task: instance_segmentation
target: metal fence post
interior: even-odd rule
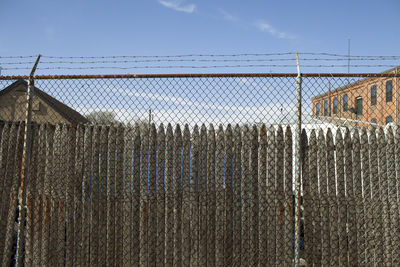
[[[24,142],[22,159],[21,164],[21,175],[20,186],[18,196],[18,202],[19,200],[18,209],[19,209],[18,222],[17,248],[16,255],[16,266],[18,267],[23,265],[22,259],[23,259],[24,230],[25,226],[26,202],[26,194],[25,185],[28,180],[29,170],[29,165],[31,150],[31,136],[32,110],[34,91],[34,81],[33,76],[34,74],[41,56],[39,54],[30,73],[28,81],[27,94],[26,117],[25,121]]]
[[[299,244],[300,240],[300,222],[301,218],[300,209],[301,195],[300,191],[301,179],[301,129],[302,125],[301,121],[302,115],[302,80],[299,63],[298,53],[296,53],[297,69],[296,86],[297,116],[296,138],[295,142],[296,142],[295,150],[296,148],[295,165],[295,186],[294,190],[295,194],[295,234],[294,257],[294,264],[296,267],[300,266],[300,249]]]

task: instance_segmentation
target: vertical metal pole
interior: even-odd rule
[[[398,123],[398,104],[397,100],[398,102],[397,91],[397,66],[395,69],[395,81],[394,85],[395,89],[395,122],[397,126]]]
[[[29,166],[31,150],[31,138],[32,108],[34,92],[34,81],[33,76],[41,56],[39,54],[29,76],[27,91],[27,95],[26,116],[25,123],[24,142],[22,160],[20,185],[18,197],[19,204],[18,207],[19,210],[18,221],[17,250],[16,255],[16,266],[18,267],[22,266],[24,237],[26,205],[26,194],[25,185],[28,180],[29,170]]]
[[[296,78],[296,87],[297,91],[296,95],[297,105],[297,122],[295,146],[296,151],[295,162],[295,186],[294,190],[295,194],[295,234],[294,257],[294,267],[300,267],[300,249],[299,245],[300,241],[300,205],[301,195],[300,191],[301,179],[301,130],[302,124],[301,120],[302,116],[302,80],[299,63],[298,53],[296,53],[297,69],[298,75]]]

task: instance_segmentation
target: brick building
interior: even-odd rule
[[[322,120],[326,120],[336,124],[345,124],[353,126],[368,127],[376,125],[384,125],[391,122],[398,124],[400,120],[398,116],[400,112],[399,78],[389,77],[374,77],[372,78],[366,78],[361,80],[338,88],[334,88],[312,98],[312,108],[313,116]],[[400,66],[389,70],[382,73],[398,73]]]

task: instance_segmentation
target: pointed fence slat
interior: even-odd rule
[[[375,263],[384,263],[384,253],[383,249],[384,231],[384,227],[382,227],[382,212],[383,206],[381,200],[380,184],[379,180],[378,159],[379,154],[378,147],[378,142],[375,131],[373,131],[370,136],[370,153],[371,185],[372,196],[373,210],[374,239],[375,255]]]
[[[208,195],[208,199],[207,228],[208,226],[207,237],[208,240],[207,245],[207,266],[215,266],[216,259],[215,257],[216,231],[215,233],[216,225],[216,191],[216,175],[215,171],[216,149],[216,142],[215,131],[212,123],[209,128],[208,135]]]
[[[2,211],[6,213],[7,220],[4,239],[5,244],[4,248],[3,259],[3,266],[10,266],[13,258],[13,241],[14,230],[16,218],[16,213],[18,202],[18,186],[17,181],[19,180],[21,168],[21,158],[23,146],[23,140],[24,136],[23,132],[24,128],[24,124],[22,123],[15,126],[15,130],[11,136],[9,148],[11,148],[11,154],[8,158],[8,164],[6,174],[6,188],[5,186],[6,194],[10,197],[5,197],[4,205],[5,209]],[[25,222],[22,220],[22,224]]]
[[[335,147],[332,132],[329,128],[326,135],[327,157],[327,174],[328,182],[327,180],[328,189],[329,219],[329,239],[330,257],[329,266],[339,266],[339,244],[338,221],[338,209],[336,189],[335,160]]]
[[[115,177],[116,169],[115,171],[116,153],[116,128],[112,126],[109,131],[108,146],[108,163],[107,171],[108,169],[107,188],[107,240],[106,244],[107,248],[107,253],[106,264],[113,266],[115,259],[114,249],[115,243],[115,182]]]
[[[165,172],[165,133],[163,123],[159,127],[157,135],[157,155],[158,159],[157,166],[157,245],[156,266],[164,266],[164,262],[165,230]]]
[[[134,133],[133,128],[129,127],[125,130],[124,137],[124,145],[125,143],[123,154],[124,155],[123,160],[124,169],[122,185],[122,212],[122,229],[123,233],[122,240],[122,266],[131,266],[132,264],[131,260],[132,242],[132,199],[131,181],[132,175],[132,161],[133,143]]]
[[[272,125],[268,130],[268,134],[267,161],[267,197],[268,231],[267,251],[268,255],[268,265],[275,266],[277,261],[276,260],[277,243],[276,236],[277,238],[276,229],[276,204],[275,200],[276,196],[276,142],[275,131]]]
[[[355,215],[357,239],[357,255],[358,265],[360,266],[365,264],[364,258],[365,244],[364,214],[363,203],[362,188],[361,163],[360,138],[358,130],[356,129],[353,134],[353,145],[352,149],[353,153],[353,185],[355,208]]]
[[[200,221],[199,240],[199,262],[200,266],[207,266],[207,207],[207,164],[207,130],[204,124],[202,124],[200,132],[200,142],[199,175],[199,206],[200,210],[199,217]],[[229,233],[229,229],[227,229],[227,233]],[[230,242],[226,242],[226,244]]]
[[[37,266],[41,265],[42,235],[43,213],[43,201],[44,181],[46,154],[46,130],[45,125],[40,125],[38,135],[37,151],[38,155],[37,164],[37,189],[38,195],[35,200],[34,229],[33,254],[33,265]],[[73,265],[68,263],[73,261],[73,253],[70,251],[73,250],[73,232],[73,227],[68,227],[67,237],[70,236],[72,237],[67,239],[67,249],[66,260],[67,266]],[[70,180],[74,171],[73,162],[74,158],[70,158],[69,164],[70,162],[69,174]],[[73,210],[73,199],[70,199],[69,205]],[[73,222],[67,220],[67,225],[71,226]],[[67,154],[73,156],[72,152]],[[73,197],[73,191],[72,194]]]
[[[109,127],[101,126],[100,133],[99,163],[99,195],[99,207],[98,218],[99,224],[98,228],[99,242],[98,263],[105,263],[107,258],[107,172],[108,150]]]
[[[239,266],[241,262],[241,182],[242,178],[241,167],[241,151],[242,147],[241,138],[241,133],[239,125],[236,125],[234,131],[234,158],[233,181],[233,203],[234,207],[233,212],[233,257],[232,262],[233,266]]]
[[[346,236],[347,228],[346,226],[347,222],[346,214],[347,210],[345,190],[344,163],[344,147],[342,134],[339,129],[336,134],[336,162],[337,178],[338,216],[339,249],[339,265],[348,265],[348,257],[347,253],[348,249],[347,242],[347,234]]]
[[[115,229],[114,232],[115,246],[114,248],[115,266],[121,266],[123,263],[123,226],[122,224],[124,215],[123,214],[123,183],[124,179],[123,177],[124,167],[123,163],[124,151],[124,128],[120,124],[116,131],[116,168],[115,175],[116,173],[115,182],[115,189],[114,210],[114,225]]]
[[[134,266],[138,266],[140,263],[140,222],[141,218],[140,209],[140,180],[141,176],[140,169],[141,140],[141,130],[138,124],[136,124],[135,129],[133,145],[132,172],[132,212],[131,214],[132,218],[132,238],[131,264]]]
[[[198,191],[199,175],[199,153],[200,155],[199,146],[199,130],[196,124],[192,132],[192,143],[191,164],[190,197],[190,223],[191,240],[190,244],[191,250],[190,266],[199,266],[199,203],[199,195]]]
[[[53,143],[54,134],[55,128],[51,126],[46,128],[46,161],[45,165],[44,188],[44,210],[42,232],[42,249],[41,253],[42,257],[42,266],[48,266],[50,262],[50,253],[49,255],[50,239],[50,231],[51,197],[50,193],[51,189],[50,186],[52,182],[52,172],[51,165],[52,161]],[[81,149],[79,155],[79,162],[75,168],[79,170],[79,174],[75,177],[82,177],[83,163],[83,152]],[[75,243],[76,253],[75,255],[79,255],[79,247],[81,243],[82,232],[81,229],[81,225],[79,225],[75,236],[79,235],[79,242],[77,239]],[[83,128],[80,128],[81,131],[78,145],[83,149]],[[79,223],[81,220],[81,206],[80,204],[76,207],[77,213],[77,217],[79,217]],[[81,197],[81,186],[79,191],[76,195]]]
[[[259,226],[258,217],[259,208],[258,205],[258,128],[254,125],[251,130],[250,135],[250,152],[249,161],[250,180],[250,192],[249,196],[250,208],[250,233],[249,231],[250,239],[250,257],[249,261],[251,266],[255,266],[258,265],[258,247],[259,243],[258,236],[258,224]]]
[[[148,255],[149,257],[148,236],[148,226],[149,228],[148,219],[149,206],[148,189],[148,182],[149,144],[149,125],[145,124],[141,126],[141,146],[140,150],[141,154],[140,160],[140,171],[141,175],[140,180],[140,266],[148,266],[149,260]]]
[[[284,141],[283,129],[279,125],[276,134],[276,151],[275,168],[276,176],[276,201],[275,205],[276,213],[276,251],[285,251],[285,236],[284,229],[285,225],[284,218],[284,203],[285,199],[284,188]],[[284,265],[285,258],[280,255],[276,255],[276,265],[280,266]]]
[[[286,129],[284,141],[284,205],[283,222],[284,226],[283,247],[284,252],[283,255],[283,265],[289,265],[292,263],[293,255],[293,251],[292,247],[293,241],[293,202],[293,194],[294,196],[293,187],[293,139],[291,129],[289,125]]]
[[[395,253],[394,251],[398,251],[400,249],[399,245],[400,235],[399,226],[400,228],[399,219],[399,215],[396,186],[397,186],[396,176],[395,161],[390,159],[395,159],[395,143],[393,131],[392,127],[390,127],[387,132],[387,168],[388,190],[388,199],[387,197],[389,211],[390,225],[390,235],[392,255],[392,266],[400,266],[400,258],[399,253]]]
[[[301,135],[301,155],[302,159],[301,166],[302,175],[301,180],[302,185],[303,201],[302,206],[303,204],[303,246],[304,254],[303,258],[308,264],[312,264],[312,235],[313,231],[312,222],[312,208],[311,204],[312,200],[311,195],[310,183],[309,154],[309,146],[307,134],[305,129],[303,129]]]
[[[225,163],[224,159],[225,157],[224,153],[225,147],[225,136],[222,125],[220,125],[217,134],[217,144],[216,155],[216,215],[216,229],[215,227],[216,235],[216,246],[215,250],[216,256],[216,266],[224,266],[224,231],[225,221],[224,210],[225,194],[224,189],[225,185],[224,183]]]
[[[95,126],[93,130],[92,141],[92,162],[93,166],[91,184],[90,218],[90,265],[95,267],[98,263],[99,253],[99,238],[101,237],[99,234],[99,174],[99,158],[100,150],[99,152],[100,144],[100,127]]]
[[[360,145],[361,147],[360,153],[361,159],[361,173],[363,185],[363,209],[365,214],[364,217],[364,238],[365,242],[364,253],[363,257],[364,261],[363,263],[367,266],[372,266],[374,261],[374,251],[373,240],[374,242],[373,232],[367,230],[369,229],[373,229],[373,208],[371,204],[372,199],[371,196],[371,189],[370,168],[369,159],[370,161],[369,152],[369,146],[367,130],[363,129],[361,133]]]
[[[267,154],[267,141],[266,126],[262,125],[259,132],[259,137],[258,160],[258,188],[259,192],[258,196],[259,214],[258,212],[259,232],[259,243],[258,247],[259,259],[259,263],[263,263],[267,262],[267,231],[268,227],[267,222],[268,222],[267,211],[267,187],[266,182]],[[240,164],[240,161],[236,163]],[[240,191],[240,188],[236,189]]]
[[[394,133],[393,156],[388,158],[394,160],[395,158],[395,162],[393,168],[390,173],[389,183],[390,193],[391,220],[393,226],[392,233],[392,241],[393,249],[396,251],[400,250],[400,224],[398,223],[400,218],[399,191],[400,181],[399,177],[400,175],[399,171],[400,171],[399,161],[400,149],[400,127],[397,126],[394,130],[393,128]],[[393,253],[393,265],[400,265],[400,257],[397,253]],[[397,172],[397,177],[395,176]]]
[[[38,159],[38,125],[34,123],[31,127],[32,131],[32,138],[31,151],[30,168],[29,166],[30,172],[29,179],[26,183],[26,188],[27,192],[26,199],[27,206],[26,217],[25,240],[25,245],[24,266],[33,266],[33,253],[34,229],[34,219],[37,212],[35,209],[35,200],[37,196],[36,187]]]
[[[356,208],[354,196],[354,188],[353,184],[354,182],[353,171],[352,148],[352,140],[349,129],[346,129],[344,141],[345,173],[346,195],[347,207],[347,211],[348,241],[348,255],[349,265],[356,264],[358,260],[357,257],[357,239],[356,216]]]
[[[330,250],[329,243],[330,245],[329,228],[329,207],[327,185],[327,166],[326,168],[327,152],[326,143],[324,133],[321,129],[318,136],[318,164],[319,186],[319,192],[321,224],[321,262],[323,266],[328,266],[330,262],[330,256],[329,254]]]
[[[173,229],[174,223],[173,204],[173,142],[174,144],[172,128],[171,124],[168,124],[167,128],[166,139],[166,183],[165,187],[166,191],[166,202],[165,207],[166,205],[165,224],[165,266],[173,266],[173,254],[174,250],[173,245]]]
[[[182,266],[189,266],[190,264],[191,243],[190,222],[190,139],[191,137],[188,125],[186,124],[184,129],[183,136],[183,140],[182,171],[183,172],[182,179],[182,199],[183,197],[182,204]]]
[[[149,139],[149,210],[148,233],[149,243],[148,248],[149,252],[149,266],[155,266],[156,251],[157,239],[157,204],[156,193],[157,187],[156,180],[157,178],[156,167],[157,169],[156,154],[157,132],[154,124],[151,124],[150,128]]]
[[[249,241],[250,241],[249,236],[250,223],[249,219],[250,211],[249,195],[250,183],[249,157],[249,152],[250,148],[249,146],[250,142],[249,133],[249,129],[246,124],[242,129],[242,152],[241,150],[242,167],[241,195],[242,204],[241,209],[241,264],[244,266],[249,266],[250,262],[249,253],[250,246]]]
[[[2,262],[5,243],[4,244],[5,238],[4,240],[5,232],[5,226],[7,222],[7,218],[4,211],[6,202],[8,198],[6,194],[7,190],[6,190],[5,186],[7,182],[6,176],[8,159],[9,154],[10,154],[8,149],[9,145],[9,141],[11,134],[11,130],[12,128],[10,124],[4,124],[2,131],[2,137],[0,145],[0,186],[1,184],[0,191],[0,248],[0,260]]]
[[[381,201],[382,213],[383,211],[382,218],[384,233],[383,237],[384,243],[384,262],[386,266],[392,266],[392,251],[390,234],[390,217],[389,213],[388,192],[388,187],[387,164],[387,156],[386,152],[387,148],[387,141],[383,129],[381,128],[378,134],[378,141],[379,173]]]
[[[174,140],[174,156],[173,163],[174,161],[173,172],[173,177],[174,199],[174,265],[178,266],[182,266],[182,181],[181,183],[182,175],[182,135],[181,130],[179,124],[175,127]]]

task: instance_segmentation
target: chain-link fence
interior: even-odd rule
[[[399,265],[400,236],[399,215],[400,131],[398,127],[398,72],[394,69],[380,74],[302,74],[301,121],[301,140],[296,137],[299,111],[296,96],[296,74],[202,74],[180,75],[40,76],[34,78],[35,85],[33,97],[29,164],[25,182],[22,178],[24,141],[28,77],[1,77],[0,106],[0,147],[1,181],[0,258],[4,266],[11,265],[15,257],[18,222],[23,235],[20,249],[25,265],[96,265],[237,266],[290,266],[298,256],[302,265]],[[18,218],[18,206],[26,201],[26,217]],[[301,172],[301,189],[296,197],[296,178]],[[296,198],[299,204],[296,215]]]

